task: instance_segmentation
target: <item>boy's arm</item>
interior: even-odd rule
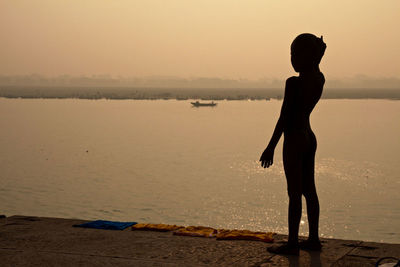
[[[284,130],[285,122],[290,111],[289,109],[293,106],[294,96],[293,94],[294,84],[296,80],[296,77],[292,77],[287,79],[285,87],[285,94],[284,99],[282,104],[280,116],[275,127],[273,134],[267,147],[264,151],[260,158],[261,164],[263,168],[268,167],[273,164],[273,160],[274,150]]]
[[[285,121],[287,117],[288,113],[290,113],[290,109],[293,105],[294,99],[293,92],[295,80],[298,77],[291,77],[286,80],[286,81],[284,98],[281,109],[280,116],[275,127],[275,129],[268,145],[270,148],[274,149],[279,141],[284,129]]]

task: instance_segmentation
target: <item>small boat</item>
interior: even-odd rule
[[[192,105],[196,107],[205,106],[215,106],[218,104],[213,102],[213,101],[210,103],[201,103],[198,101],[194,102],[191,102]]]

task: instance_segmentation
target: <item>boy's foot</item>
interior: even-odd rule
[[[291,245],[285,244],[284,245],[268,247],[267,250],[269,252],[276,254],[293,255],[299,255],[299,248],[300,247]]]
[[[303,240],[299,242],[299,245],[300,249],[314,251],[321,251],[322,247],[321,242],[318,240],[312,241],[314,240]]]

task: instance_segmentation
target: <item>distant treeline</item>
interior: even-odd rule
[[[118,87],[135,88],[172,88],[209,89],[218,88],[223,89],[236,88],[240,89],[275,88],[283,88],[285,84],[285,79],[267,78],[268,77],[253,80],[249,79],[235,79],[215,77],[194,77],[188,78],[169,76],[128,77],[104,75],[80,76],[61,75],[59,76],[46,76],[37,74],[25,75],[0,75],[0,87],[9,86],[49,87],[89,87],[102,88],[107,87],[114,88]],[[400,88],[400,78],[396,77],[372,77],[361,75],[350,77],[335,78],[328,75],[326,78],[326,88],[367,88],[372,89],[377,88],[396,89]]]
[[[284,89],[211,89],[192,89],[150,88],[106,87],[102,88],[98,87],[40,87],[2,86],[0,88],[0,97],[13,98],[67,98],[90,99],[146,99],[150,100],[163,99],[170,99],[185,100],[189,99],[212,100],[262,100],[274,98],[277,99],[282,99],[284,95]],[[322,98],[329,99],[393,99],[400,100],[400,89],[325,89]]]

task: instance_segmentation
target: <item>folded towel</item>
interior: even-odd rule
[[[141,230],[158,231],[162,232],[178,230],[178,229],[185,228],[182,226],[173,225],[163,224],[153,224],[139,223],[132,226],[132,230]]]
[[[216,236],[217,240],[246,240],[261,241],[270,243],[274,242],[274,238],[272,237],[276,234],[275,233],[267,232],[255,232],[247,230],[229,230],[219,229],[217,234]]]
[[[215,237],[217,233],[217,230],[213,228],[209,227],[197,226],[187,226],[189,227],[184,227],[186,228],[179,229],[173,232],[174,235],[186,236],[199,237]]]
[[[93,228],[98,229],[117,230],[123,230],[126,228],[135,224],[138,224],[135,222],[125,222],[109,221],[101,220],[97,220],[95,221],[89,222],[77,225],[73,225],[74,227]]]

